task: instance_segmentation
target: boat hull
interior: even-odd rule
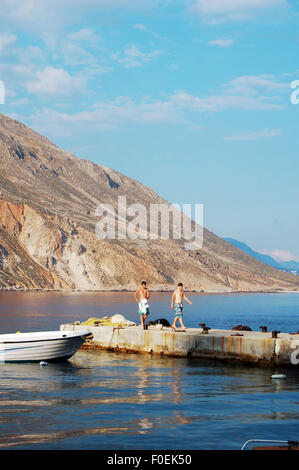
[[[0,362],[22,362],[55,361],[66,360],[73,356],[90,335],[90,332],[77,333],[61,331],[55,332],[31,333],[23,333],[11,335],[0,335]]]

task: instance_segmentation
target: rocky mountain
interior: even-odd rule
[[[283,270],[284,269],[290,271],[296,271],[299,275],[299,262],[294,260],[290,260],[280,263],[280,264]]]
[[[289,271],[295,271],[299,273],[299,262],[292,260],[284,262],[278,262],[272,257],[268,255],[258,252],[254,250],[249,246],[245,243],[232,238],[224,238],[224,240],[235,246],[246,253],[260,261],[273,267],[277,269]]]
[[[273,258],[271,256],[260,253],[254,250],[249,246],[245,243],[232,238],[226,237],[228,238],[224,238],[224,240],[248,254],[256,259],[277,269],[281,269],[281,265]]]
[[[182,240],[99,240],[94,231],[99,218],[96,214],[97,204],[104,203],[116,208],[119,196],[126,196],[128,204],[141,203],[147,208],[152,204],[167,203],[159,195],[144,185],[113,170],[79,158],[59,148],[47,139],[19,122],[0,114],[0,288],[59,289],[88,290],[134,290],[142,278],[146,279],[152,290],[170,290],[181,280],[189,290],[217,292],[248,291],[299,290],[299,278],[277,270],[253,258],[204,228],[204,245],[200,250],[186,251]]]

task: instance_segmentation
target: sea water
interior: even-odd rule
[[[68,361],[40,367],[40,364],[0,364],[0,449],[239,449],[247,439],[264,439],[295,440],[299,438],[298,418],[299,414],[299,374],[296,369],[292,370],[223,363],[211,360],[160,357],[135,354],[118,354],[92,350],[78,352]],[[82,294],[2,292],[0,296],[0,333],[6,333],[59,329],[60,323],[121,313],[131,320],[138,320],[136,304],[131,293],[92,293]],[[184,318],[185,325],[195,327],[200,321],[213,328],[228,328],[241,323],[256,329],[265,324],[270,329],[291,332],[299,331],[299,294],[229,294],[205,295],[187,294],[194,305],[185,305]],[[170,294],[151,294],[151,319],[166,318],[171,322]],[[271,380],[271,374],[284,372],[287,377],[281,380]]]

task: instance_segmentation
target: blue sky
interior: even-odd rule
[[[1,112],[20,120],[76,155],[115,169],[146,184],[172,203],[204,203],[204,225],[220,236],[229,236],[248,243],[255,249],[283,259],[299,259],[298,174],[298,126],[299,106],[290,103],[291,82],[299,79],[298,53],[299,29],[299,1],[287,0],[53,0],[2,0],[0,16],[0,78],[6,86],[6,102],[0,106]]]

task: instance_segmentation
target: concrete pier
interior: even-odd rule
[[[128,352],[154,354],[182,357],[211,358],[215,359],[265,365],[280,365],[296,367],[299,360],[299,334],[278,333],[277,338],[273,338],[271,333],[210,329],[206,335],[201,328],[195,329],[191,328],[184,331],[173,331],[169,328],[163,327],[162,331],[152,325],[145,330],[138,326],[123,327],[101,326],[88,326],[72,324],[62,324],[60,330],[84,331],[89,330],[93,335],[93,340],[82,347],[93,348],[121,352]]]

